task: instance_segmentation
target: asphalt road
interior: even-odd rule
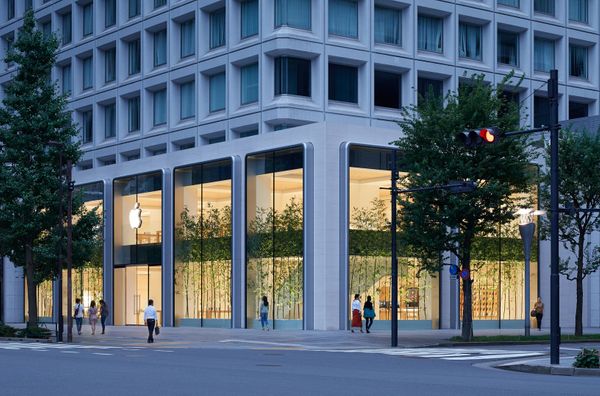
[[[12,347],[6,344],[0,350],[0,395],[154,395],[438,395],[600,395],[600,377],[567,377],[517,373],[482,367],[490,364],[475,360],[453,360],[368,353],[308,351],[265,347],[247,348],[166,348],[159,345],[136,347],[80,346],[76,349],[65,347]],[[543,346],[527,348],[532,351],[542,351]]]

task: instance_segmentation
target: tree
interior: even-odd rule
[[[505,132],[519,127],[519,104],[509,102],[502,94],[505,84],[513,75],[508,75],[496,89],[486,82],[483,75],[472,76],[468,83],[460,86],[458,92],[450,92],[444,97],[445,107],[440,105],[441,99],[430,96],[419,105],[403,109],[404,121],[399,124],[404,134],[395,143],[401,151],[402,170],[407,172],[402,181],[404,187],[410,188],[445,184],[453,180],[469,180],[477,182],[477,189],[473,192],[454,195],[442,190],[423,192],[400,196],[399,228],[402,245],[410,249],[412,255],[419,258],[419,271],[426,271],[434,274],[442,269],[440,252],[451,252],[459,259],[461,270],[468,274],[463,281],[462,339],[471,340],[473,336],[472,313],[472,299],[471,254],[476,238],[494,234],[498,224],[508,222],[514,218],[514,205],[513,194],[526,191],[530,182],[530,173],[528,169],[530,154],[522,138],[499,139],[496,144],[471,148],[467,148],[455,140],[455,134],[468,129],[494,126]]]
[[[65,182],[58,171],[59,150],[65,162],[69,160],[76,162],[80,155],[78,145],[73,143],[77,130],[72,121],[70,112],[66,111],[66,99],[56,93],[56,87],[50,80],[51,70],[55,63],[58,40],[54,34],[45,37],[37,28],[33,13],[30,9],[25,15],[22,28],[12,49],[6,56],[6,61],[17,65],[12,80],[6,85],[5,94],[0,111],[0,227],[0,256],[8,256],[14,264],[25,268],[28,290],[27,296],[29,313],[28,326],[35,326],[37,321],[36,285],[48,273],[46,265],[56,266],[56,262],[47,264],[44,259],[36,262],[35,256],[48,239],[59,221],[58,212],[60,185]],[[60,142],[61,147],[49,146],[50,141]]]
[[[583,331],[583,279],[600,268],[600,247],[591,245],[590,236],[592,232],[600,230],[600,216],[599,212],[583,211],[577,209],[599,209],[600,203],[600,134],[591,134],[586,131],[563,130],[560,135],[559,142],[559,150],[558,169],[560,177],[559,184],[559,206],[573,209],[573,214],[560,214],[559,219],[559,237],[564,247],[575,255],[575,262],[571,263],[571,258],[561,259],[559,265],[559,271],[570,281],[576,280],[575,335],[582,335]],[[545,187],[550,185],[550,147],[548,146],[545,154],[546,166],[542,176]],[[543,189],[542,198],[547,208],[550,198],[548,189]],[[546,232],[549,226],[546,220],[543,224]]]

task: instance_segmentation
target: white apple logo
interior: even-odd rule
[[[136,202],[133,209],[129,212],[129,219],[130,227],[133,229],[137,229],[141,228],[142,224],[142,210],[140,207],[140,203]]]

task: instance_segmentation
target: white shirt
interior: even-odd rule
[[[361,309],[361,304],[360,300],[357,299],[353,300],[353,301],[351,305],[352,311],[356,310],[355,309],[360,311]]]
[[[148,319],[152,319],[157,320],[157,312],[154,306],[150,305],[144,310],[144,321],[146,321]]]
[[[82,304],[77,304],[75,305],[76,313],[75,317],[78,318],[83,318],[84,316],[84,308]]]

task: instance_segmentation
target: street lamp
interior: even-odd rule
[[[536,210],[528,208],[521,208],[514,214],[519,215],[519,231],[523,242],[525,266],[525,283],[524,288],[525,292],[524,301],[524,307],[525,317],[524,326],[525,336],[530,336],[530,327],[531,321],[529,312],[530,308],[530,265],[531,247],[535,230],[534,218],[537,216],[541,216],[546,214],[546,212],[542,210]]]

